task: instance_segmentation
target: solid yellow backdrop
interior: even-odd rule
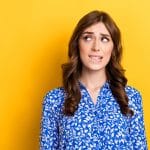
[[[150,143],[150,137],[148,133],[150,132],[150,120],[148,116],[150,113],[149,107],[150,103],[149,99],[150,95],[149,89],[150,83],[149,77],[150,75],[150,70],[148,69],[150,65],[150,46],[149,42],[150,38],[150,21],[149,17],[150,11],[150,2],[147,0],[128,0],[124,1],[116,0],[111,1],[101,0],[77,0],[73,1],[67,0],[58,1],[44,0],[26,0],[22,1],[18,0],[7,0],[0,3],[0,85],[0,150],[39,150],[39,133],[41,113],[43,97],[47,91],[61,84],[61,70],[60,65],[67,60],[67,45],[72,32],[77,22],[83,15],[92,10],[97,9],[106,11],[113,17],[122,31],[124,52],[123,64],[126,69],[126,74],[129,80],[129,84],[134,86],[141,91],[143,98],[144,113],[148,143]]]

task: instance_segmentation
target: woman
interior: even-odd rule
[[[143,115],[142,101],[140,93],[134,88],[130,86],[127,86],[127,80],[124,74],[124,70],[121,65],[122,48],[120,31],[115,23],[107,13],[100,11],[92,11],[87,14],[80,20],[75,29],[69,43],[69,62],[62,65],[63,73],[63,87],[54,89],[46,94],[43,104],[43,113],[41,125],[41,137],[40,141],[41,145],[41,150],[53,150],[57,149],[64,150],[132,150],[146,150],[147,148]]]

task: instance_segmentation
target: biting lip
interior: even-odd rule
[[[90,58],[95,58],[102,59],[103,57],[104,56],[96,55],[89,55]]]

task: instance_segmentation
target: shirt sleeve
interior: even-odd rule
[[[57,115],[54,110],[55,109],[54,104],[55,104],[54,101],[55,103],[54,96],[50,93],[49,93],[44,97],[43,106],[42,117],[41,122],[41,126],[40,143],[40,150],[54,150],[58,149],[58,130],[57,119]]]
[[[132,116],[130,122],[131,120],[130,125],[131,125],[130,128],[131,141],[133,145],[133,149],[136,150],[145,150],[149,149],[147,147],[147,142],[145,133],[145,129],[143,113],[142,98],[139,92],[136,91],[136,92],[132,98],[131,97],[131,101],[135,102],[133,104],[134,115]]]

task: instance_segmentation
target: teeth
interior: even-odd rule
[[[104,58],[101,56],[89,56],[93,63],[94,62],[99,62]]]
[[[95,59],[102,59],[104,57],[100,56],[89,56],[90,58]]]

